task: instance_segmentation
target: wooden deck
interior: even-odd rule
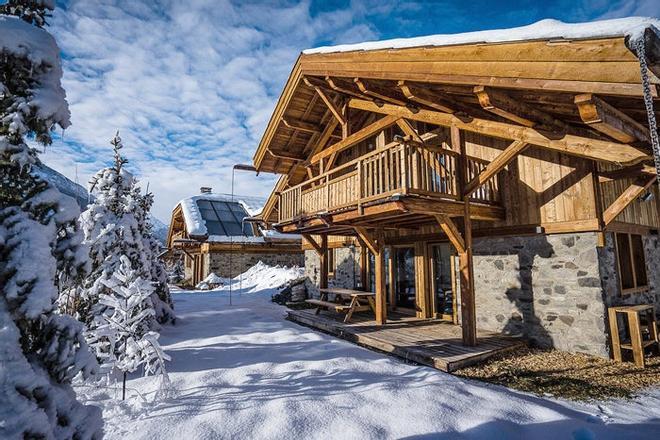
[[[444,371],[451,372],[483,361],[493,355],[524,346],[525,342],[521,339],[488,332],[478,332],[479,341],[477,347],[466,347],[462,343],[460,326],[437,320],[424,320],[401,314],[388,314],[388,323],[384,326],[377,326],[375,322],[368,317],[355,315],[351,323],[346,324],[341,321],[343,315],[328,313],[315,315],[313,310],[292,310],[287,313],[289,320],[323,331],[355,343]]]

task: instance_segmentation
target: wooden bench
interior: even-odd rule
[[[321,295],[320,299],[312,299],[306,300],[306,302],[317,306],[314,314],[318,315],[322,309],[332,310],[339,313],[346,313],[344,320],[345,324],[349,322],[354,312],[367,311],[371,310],[375,312],[374,293],[338,288],[325,288],[320,290]],[[330,293],[344,300],[351,300],[348,305],[341,303],[328,301],[327,298]],[[359,301],[364,299],[368,300],[367,305]]]

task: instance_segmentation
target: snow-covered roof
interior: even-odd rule
[[[545,19],[529,25],[513,28],[481,31],[453,34],[442,34],[411,38],[404,38],[331,46],[327,46],[304,50],[303,54],[312,54],[357,51],[366,51],[384,49],[398,49],[428,46],[444,46],[479,43],[497,43],[534,40],[606,38],[625,36],[634,38],[641,36],[646,28],[653,26],[660,29],[660,20],[648,17],[629,17],[617,19],[605,20],[582,23],[566,23],[552,19]]]
[[[223,243],[264,243],[276,241],[298,241],[302,239],[299,235],[291,234],[281,234],[274,231],[258,228],[262,236],[257,236],[241,234],[226,235],[210,234],[199,206],[199,201],[236,203],[240,204],[248,215],[254,217],[260,213],[267,199],[258,197],[226,194],[209,193],[205,193],[181,200],[179,203],[181,207],[188,235],[192,237],[205,237],[206,242]]]

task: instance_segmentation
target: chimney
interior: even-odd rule
[[[200,193],[203,194],[208,194],[212,193],[212,189],[213,188],[204,186],[200,188]]]

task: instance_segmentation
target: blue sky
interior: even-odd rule
[[[579,0],[506,2],[497,0],[445,1],[291,1],[165,0],[59,0],[50,28],[62,50],[65,87],[72,114],[72,125],[41,157],[49,165],[84,184],[95,171],[107,164],[111,157],[109,140],[118,129],[125,143],[130,168],[155,195],[154,215],[166,222],[177,200],[197,193],[200,186],[212,186],[216,192],[230,192],[232,164],[249,163],[292,65],[301,50],[322,45],[521,26],[546,18],[572,22],[637,15],[659,16],[658,0],[623,1]],[[236,193],[268,196],[276,177],[239,174],[236,180]]]

